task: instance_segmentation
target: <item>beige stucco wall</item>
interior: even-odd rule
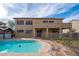
[[[30,20],[33,21],[33,25],[16,25],[15,28],[17,31],[19,29],[24,30],[22,29],[27,30],[32,30],[34,28],[61,28],[59,27],[66,28],[70,28],[71,26],[71,24],[69,23],[65,23],[61,22],[64,20],[60,18],[14,18],[16,22],[19,21],[24,21],[25,22]],[[45,23],[42,21],[54,21],[54,23]]]
[[[25,19],[18,18],[14,20],[16,21],[14,22],[20,21],[24,21],[24,25],[17,25],[17,24],[16,22],[15,28],[16,30],[20,29],[29,30],[27,29],[31,30],[32,29],[32,25],[26,25],[25,22],[33,19],[27,19],[23,18]]]
[[[16,36],[19,37],[33,37],[34,33],[35,30],[33,29],[40,28],[46,28],[44,29],[53,28],[59,28],[60,30],[61,26],[63,28],[70,28],[71,24],[69,23],[65,23],[61,22],[63,21],[63,19],[57,18],[58,19],[54,18],[14,18],[16,22],[19,21],[24,21],[25,22],[31,20],[33,23],[33,25],[25,25],[27,24],[21,25],[17,25],[16,23],[15,30],[33,30],[32,33],[32,34],[18,33],[16,31]],[[54,23],[46,23],[42,22],[45,20],[46,21],[54,21]],[[47,32],[46,31],[46,33],[47,33]]]
[[[16,28],[14,29],[19,30],[17,29],[24,30],[22,29],[27,30],[32,30],[32,25],[27,25],[29,26],[25,25],[17,25],[15,26]]]
[[[59,27],[66,28],[70,28],[71,26],[71,24],[69,23],[62,23],[62,21],[60,20],[53,20],[56,22],[52,23],[43,23],[44,20],[34,20],[33,23],[33,27],[38,28],[61,28]]]
[[[62,23],[62,19],[42,19],[40,20],[33,20],[33,27],[38,28],[59,28],[60,26],[60,25],[56,23]],[[54,23],[45,23],[42,21],[54,21]]]
[[[72,25],[72,29],[73,29],[77,30],[74,32],[79,32],[79,20],[73,20],[71,21]]]
[[[57,23],[62,23],[62,19],[58,18],[60,19],[47,18],[34,18],[36,19],[32,18],[34,19],[28,18],[15,18],[16,23],[17,21],[21,21],[21,20],[25,22],[25,21],[29,21],[29,20],[33,21],[33,25],[17,25],[16,24],[15,29],[19,30],[17,29],[32,29],[33,27],[40,28],[45,28],[43,27],[47,28],[45,27],[54,28],[58,28],[62,25]],[[47,21],[45,20],[50,21],[54,21],[54,23],[43,23],[44,20]]]
[[[17,23],[16,23],[15,27],[15,31],[18,30],[24,30],[24,31],[25,32],[21,33],[16,32],[15,34],[17,38],[18,37],[21,38],[19,37],[23,38],[21,37],[25,38],[27,37],[28,38],[33,37],[33,33],[29,34],[27,34],[26,35],[25,30],[30,30],[34,29],[32,27],[32,25],[26,25],[25,22],[30,20],[32,19],[24,19],[26,18],[22,19],[20,18],[18,19],[19,18],[15,19],[16,22],[19,21],[24,21],[24,25],[17,25]],[[33,32],[34,31],[32,31],[32,32]]]
[[[20,38],[24,37],[22,38],[28,38],[33,37],[33,33],[31,34],[19,33],[16,32],[15,35],[16,37]]]

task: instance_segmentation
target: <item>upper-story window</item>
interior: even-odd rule
[[[43,21],[43,23],[49,23],[47,22],[51,23],[54,23],[54,21],[49,21],[45,20],[47,21]]]
[[[17,21],[17,25],[24,25],[24,21]]]
[[[26,21],[26,25],[32,25],[32,21]]]
[[[17,30],[17,32],[22,33],[25,31],[23,30]]]
[[[49,23],[54,23],[54,21],[49,21]]]
[[[43,21],[43,23],[48,23],[47,19],[46,21]]]
[[[32,30],[26,30],[25,33],[28,34],[32,33]]]

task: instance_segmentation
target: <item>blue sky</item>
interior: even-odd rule
[[[21,17],[26,17],[30,18],[28,17],[35,18],[63,18],[65,23],[66,22],[67,22],[73,19],[78,19],[79,17],[79,4],[77,3],[68,3],[70,4],[66,3],[40,3],[42,4],[38,3],[16,3],[10,4],[12,3],[8,4],[10,3],[4,4],[6,3],[2,4],[1,2],[0,7],[0,18],[6,18]]]

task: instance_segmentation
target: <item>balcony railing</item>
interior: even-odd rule
[[[43,23],[39,24],[32,25],[36,28],[48,28],[46,27],[51,28],[61,28],[59,27],[66,28],[70,28],[71,27],[71,23],[48,23],[50,24],[46,23],[45,24]]]

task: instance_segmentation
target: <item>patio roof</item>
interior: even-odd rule
[[[0,20],[0,25],[5,25],[7,23],[5,23],[1,21]]]

